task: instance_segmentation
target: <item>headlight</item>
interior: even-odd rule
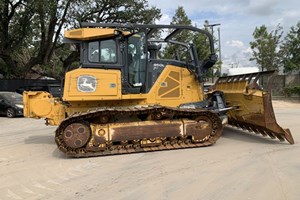
[[[16,107],[24,109],[23,108],[23,104],[15,104]]]

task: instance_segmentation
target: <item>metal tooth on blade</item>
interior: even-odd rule
[[[281,135],[277,134],[275,136],[281,141],[285,141],[285,140]]]
[[[269,134],[265,133],[265,131],[261,129],[258,129],[261,134],[265,137],[269,136],[267,135]]]
[[[255,127],[254,128],[255,132],[258,134],[260,134],[265,137],[268,135],[259,129],[261,128]]]
[[[246,126],[244,130],[249,132],[252,133],[253,132],[251,128],[248,126]]]
[[[264,131],[273,139],[275,139],[276,138],[273,133],[269,131]]]
[[[246,126],[246,128],[249,132],[253,132],[253,131],[250,126]]]
[[[256,128],[258,127],[252,126],[251,128],[255,134],[260,134],[260,131]]]
[[[256,130],[251,126],[249,126],[251,130],[251,132],[256,133],[254,134],[258,134],[254,131]]]
[[[290,144],[294,144],[294,140],[289,129],[284,129],[284,137]]]
[[[239,122],[238,125],[238,127],[242,129],[243,130],[247,130],[246,127],[246,125],[241,122]]]
[[[242,123],[239,124],[239,125],[243,130],[247,130],[247,125],[246,125]]]
[[[239,127],[239,123],[237,121],[233,121],[233,125],[237,127]]]

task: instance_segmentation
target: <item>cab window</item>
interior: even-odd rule
[[[146,65],[146,58],[145,49],[144,49],[146,41],[146,37],[144,32],[140,32],[142,33],[137,33],[128,38],[128,57],[129,77],[129,83],[134,86],[138,87],[143,85],[145,82],[145,77],[146,71],[145,73]]]
[[[115,41],[111,39],[112,40],[97,41],[89,42],[88,45],[88,60],[91,62],[111,63],[115,63],[117,62],[116,51],[116,43]]]

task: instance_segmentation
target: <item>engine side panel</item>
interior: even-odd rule
[[[184,103],[201,101],[204,99],[202,87],[201,85],[189,71],[185,68],[178,67],[170,65],[167,65],[149,92],[147,96],[147,104],[159,104],[165,106],[176,107]]]
[[[121,94],[121,75],[119,70],[88,69],[79,69],[69,72],[66,76],[63,100],[68,102],[70,106],[67,108],[68,115],[74,112],[83,112],[89,109],[99,107],[110,107],[133,106],[158,104],[165,106],[176,107],[184,103],[202,101],[203,99],[202,87],[186,68],[167,65],[162,72],[148,93],[144,94]],[[78,85],[78,78],[84,75],[88,77],[92,76],[96,77],[96,90],[84,92],[79,90]],[[115,88],[110,87],[115,84]]]
[[[92,69],[81,68],[68,72],[65,77],[65,83],[63,99],[65,101],[89,101],[110,100],[121,99],[121,74],[119,70]]]
[[[202,101],[203,99],[202,87],[196,79],[191,74],[187,69],[175,66],[167,65],[162,72],[150,90],[148,94],[122,94],[121,76],[121,72],[118,70],[92,69],[82,68],[71,71],[66,74],[63,101],[53,97],[49,94],[44,92],[29,92],[24,96],[25,108],[24,106],[25,116],[36,118],[45,118],[50,125],[57,125],[67,116],[80,112],[85,112],[88,110],[103,107],[118,107],[150,105],[158,104],[163,106],[176,107],[182,104],[192,102]],[[47,108],[47,114],[45,109],[43,108]]]

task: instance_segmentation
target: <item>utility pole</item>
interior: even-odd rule
[[[220,34],[220,27],[218,27],[218,35],[219,49],[219,57],[220,67],[219,65],[220,75],[222,71],[222,69],[221,71],[222,65],[221,53],[221,49]]]
[[[219,62],[221,62],[221,56],[220,45],[221,47],[220,42],[220,30],[218,27],[218,33],[219,47]],[[220,26],[221,24],[219,23],[217,24],[208,24],[207,27],[208,25],[211,29],[211,32],[214,39],[214,32],[213,27],[216,26]],[[214,83],[214,71],[212,68],[212,83]]]

